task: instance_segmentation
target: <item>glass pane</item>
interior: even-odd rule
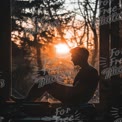
[[[30,91],[35,84],[39,84],[37,88],[43,88],[54,83],[55,81],[62,85],[62,84],[68,87],[72,87],[77,75],[82,68],[79,64],[79,62],[76,66],[72,60],[72,56],[70,50],[76,47],[85,48],[89,51],[89,56],[88,63],[93,67],[99,72],[99,21],[97,20],[98,14],[98,4],[93,0],[89,2],[90,6],[84,0],[80,2],[65,0],[67,1],[53,0],[39,0],[41,1],[33,0],[13,0],[11,3],[11,33],[12,55],[12,96],[18,99],[22,99],[27,97]],[[38,96],[35,101],[62,102],[57,99],[52,95],[45,91],[42,96]],[[89,102],[95,103],[99,103],[99,90],[98,85],[95,92],[93,97]],[[96,10],[95,16],[91,9]],[[79,55],[76,53],[75,58]],[[34,93],[38,94],[35,89]],[[81,58],[75,62],[82,60]],[[86,4],[87,10],[84,7]],[[90,78],[89,74],[86,75]],[[89,85],[87,88],[91,86]]]

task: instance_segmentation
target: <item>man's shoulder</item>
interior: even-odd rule
[[[95,78],[97,80],[99,80],[99,75],[97,69],[91,66],[90,67],[90,73],[89,73],[92,78],[94,79]]]
[[[98,73],[97,69],[90,65],[86,67],[82,69],[82,67],[79,72],[80,73]]]
[[[97,69],[90,65],[89,68],[89,70],[94,72],[98,72]]]

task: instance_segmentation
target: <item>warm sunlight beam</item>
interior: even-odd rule
[[[65,44],[58,44],[54,46],[56,47],[56,53],[61,54],[65,54],[69,53],[69,49],[70,50],[68,46]]]

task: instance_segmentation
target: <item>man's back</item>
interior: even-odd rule
[[[98,77],[98,73],[96,69],[90,66],[84,68],[82,68],[77,75],[74,81],[74,90],[73,95],[74,93],[75,99],[72,101],[77,102],[81,101],[79,102],[83,103],[81,102],[86,102],[90,100],[93,96],[98,84],[98,79],[99,81]]]

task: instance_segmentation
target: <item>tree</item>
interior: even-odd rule
[[[72,21],[73,23],[71,24],[74,26],[72,26],[76,37],[77,35],[76,31],[82,31],[81,35],[79,35],[78,40],[80,41],[78,41],[75,39],[78,45],[82,45],[84,39],[86,38],[87,48],[91,45],[93,47],[94,47],[92,58],[92,60],[91,64],[94,65],[95,63],[94,58],[95,60],[98,54],[98,47],[99,49],[98,43],[99,45],[98,40],[99,40],[98,33],[99,28],[98,27],[98,11],[99,7],[98,0],[91,0],[93,1],[85,0],[79,0],[76,2],[71,2],[72,6],[73,5],[77,7],[73,9],[75,10],[72,10],[72,11],[75,15],[74,21]],[[91,44],[90,34],[92,31],[93,35],[94,44]],[[77,27],[76,25],[77,21],[79,21],[79,25]],[[80,20],[75,19],[75,17],[76,19],[78,15],[79,16],[78,19]]]
[[[28,48],[25,46],[33,46],[36,48],[37,62],[39,70],[42,69],[41,58],[40,60],[41,55],[40,48],[46,44],[52,42],[55,35],[54,31],[55,27],[61,36],[62,40],[66,41],[65,40],[63,37],[62,30],[61,32],[62,25],[66,24],[70,19],[69,13],[61,13],[60,10],[64,3],[64,1],[62,0],[46,0],[39,1],[41,0],[25,1],[17,1],[15,0],[12,4],[13,7],[12,12],[12,31],[17,31],[20,33],[24,33],[22,37],[18,36],[18,34],[16,38],[20,38],[22,48]],[[33,40],[30,40],[30,36],[34,37],[33,38]],[[32,26],[32,28],[28,28],[28,26]],[[26,27],[23,26],[25,23]],[[15,37],[15,34],[14,35]]]
[[[11,15],[12,21],[12,39],[14,44],[12,44],[13,52],[14,55],[15,51],[15,50],[24,56],[21,58],[25,64],[26,61],[26,66],[31,67],[32,60],[33,56],[36,60],[36,68],[37,66],[38,70],[41,70],[43,67],[41,59],[41,51],[42,47],[46,47],[49,43],[53,43],[53,41],[57,41],[57,40],[53,38],[56,38],[55,31],[55,29],[59,32],[60,38],[63,38],[62,29],[61,29],[70,19],[70,13],[63,13],[59,10],[63,9],[64,0],[43,0],[23,1],[25,0],[21,1],[16,0],[12,1],[12,17]],[[19,73],[23,71],[22,77],[20,80],[20,76],[17,80],[19,80],[19,82],[25,86],[25,82],[22,80],[24,79],[26,75],[28,75],[31,70],[27,68],[26,67],[24,71],[22,68],[21,63],[18,64],[21,64],[17,66],[20,67],[13,73],[15,77],[17,72]],[[16,81],[15,81],[17,85],[20,84]],[[26,74],[25,71],[25,70],[27,70]],[[21,84],[19,87],[20,87],[21,90]],[[33,65],[35,65],[34,62]]]

